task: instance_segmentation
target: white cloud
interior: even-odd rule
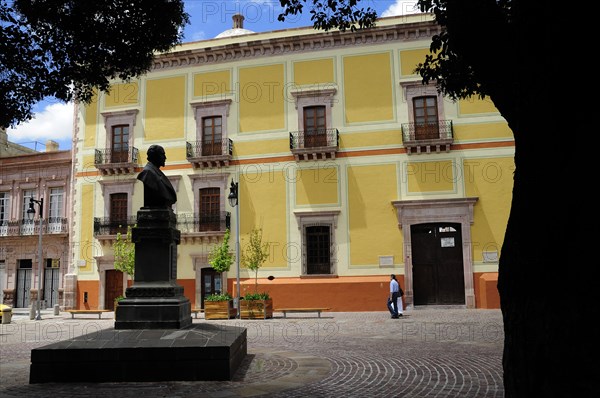
[[[205,40],[207,37],[205,32],[203,31],[196,31],[194,32],[193,32],[191,37],[191,41],[198,41]]]
[[[396,0],[395,4],[392,5],[380,15],[383,17],[387,17],[391,16],[404,15],[419,13],[421,11],[417,7],[417,1]]]
[[[10,141],[15,142],[38,141],[44,144],[46,140],[64,141],[68,140],[72,137],[73,123],[73,103],[53,103],[45,107],[42,111],[35,114],[33,119],[25,123],[20,124],[16,128],[7,130]]]

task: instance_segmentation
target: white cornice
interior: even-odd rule
[[[158,55],[154,60],[153,70],[162,70],[200,65],[239,61],[243,59],[282,55],[302,52],[330,50],[343,47],[370,45],[392,42],[404,42],[427,39],[441,32],[441,28],[433,21],[418,22],[383,26],[352,32],[321,32],[300,36],[273,38],[262,40],[249,41],[192,49],[187,49]]]

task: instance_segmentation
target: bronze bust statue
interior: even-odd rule
[[[159,145],[151,145],[147,152],[147,156],[148,162],[136,178],[144,183],[144,207],[170,208],[177,200],[176,193],[170,181],[159,168],[165,165],[166,155],[163,147]]]

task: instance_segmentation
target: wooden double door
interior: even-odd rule
[[[412,268],[414,301],[414,305],[432,305],[465,304],[465,290],[461,225],[454,223],[428,223],[428,224],[411,225]]]

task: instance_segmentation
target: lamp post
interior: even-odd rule
[[[239,183],[235,183],[232,179],[230,187],[230,192],[228,198],[230,206],[236,208],[236,277],[237,285],[236,294],[237,316],[238,320],[240,317],[240,292],[241,288],[240,283],[240,228],[239,205],[239,193],[238,189]]]
[[[41,307],[40,305],[42,292],[41,289],[43,265],[42,256],[42,229],[43,207],[43,197],[38,200],[33,199],[33,197],[30,197],[29,210],[28,208],[27,213],[29,220],[33,220],[35,214],[34,203],[38,204],[39,208],[39,227],[38,250],[38,290],[36,304],[36,308],[37,312],[35,320],[41,320]]]

